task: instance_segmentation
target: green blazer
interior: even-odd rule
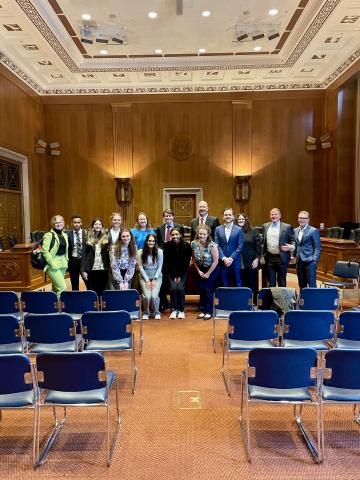
[[[53,258],[54,259],[59,248],[60,240],[59,242],[58,236],[54,230],[52,230],[44,234],[42,247],[43,249],[43,255],[46,262],[46,267],[45,265],[44,271],[46,272],[48,268],[54,268],[53,262]],[[67,233],[63,232],[62,233],[66,243],[66,250],[65,254],[66,262],[68,262],[68,237]],[[50,246],[53,236],[55,238],[55,242],[50,250]]]

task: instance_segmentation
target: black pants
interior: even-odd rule
[[[288,266],[288,263],[284,263],[281,258],[280,254],[276,255],[267,253],[265,258],[266,262],[267,272],[269,283],[269,287],[275,287],[277,286],[282,287],[286,287],[286,278]]]
[[[68,270],[69,272],[72,289],[73,290],[79,290],[79,280],[81,265],[81,258],[70,257],[69,259]]]
[[[102,296],[103,291],[105,290],[107,286],[108,276],[108,270],[92,270],[88,272],[88,289],[91,290],[95,291],[97,293],[98,297]]]

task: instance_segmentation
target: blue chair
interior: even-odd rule
[[[338,289],[334,288],[314,288],[308,287],[301,289],[299,297],[299,308],[302,310],[328,310],[337,311],[339,307],[339,293]]]
[[[126,351],[131,353],[131,380],[132,394],[135,390],[137,370],[135,359],[134,337],[130,315],[127,311],[123,311],[97,312],[87,312],[82,317],[82,331],[84,342],[84,350],[89,351],[113,352],[118,351]]]
[[[360,311],[345,311],[340,314],[338,321],[337,332],[337,336],[334,348],[345,350],[352,349],[356,349],[360,350]]]
[[[61,311],[67,313],[72,316],[75,321],[80,321],[82,314],[88,311],[97,311],[99,306],[98,298],[96,292],[89,290],[84,291],[65,291],[61,292],[60,297],[60,303]]]
[[[257,300],[257,306],[258,310],[271,310],[273,305],[273,300],[270,288],[261,288],[258,293]]]
[[[330,404],[348,404],[353,405],[353,411],[355,422],[360,426],[360,414],[359,410],[360,398],[360,350],[335,350],[328,351],[325,355],[322,392],[321,398],[323,407]],[[322,447],[324,452],[325,437],[323,428],[322,440],[323,439]],[[326,411],[324,407],[322,412]]]
[[[59,311],[58,304],[58,300],[57,296],[54,292],[50,291],[25,291],[21,293],[21,300],[22,310],[26,316],[27,313],[45,314],[51,313],[55,313]]]
[[[224,333],[223,349],[222,374],[227,392],[230,397],[231,394],[231,382],[230,359],[230,354],[250,351],[250,350],[258,347],[269,348],[279,345],[279,320],[276,311],[239,311],[237,312],[231,312],[229,316],[228,327],[228,331]],[[226,353],[227,373],[225,371],[225,355]]]
[[[0,354],[8,354],[23,353],[24,349],[23,339],[22,334],[22,329],[15,315],[0,315]]]
[[[17,295],[14,291],[0,291],[0,314],[8,314],[15,315],[20,321],[21,316],[21,312],[20,303],[19,299]]]
[[[249,352],[248,366],[244,372],[243,377],[241,398],[240,427],[246,449],[248,461],[251,462],[250,408],[250,404],[293,404],[296,423],[301,432],[312,455],[318,464],[322,461],[321,440],[321,411],[318,393],[319,386],[317,362],[317,354],[315,350],[304,348],[293,349],[273,348],[257,348]],[[316,407],[317,413],[316,418],[317,440],[316,444],[312,441],[302,421],[301,412],[304,405]]]
[[[101,307],[103,311],[116,311],[123,310],[128,311],[132,320],[136,320],[140,322],[140,331],[139,335],[140,339],[140,345],[139,350],[141,355],[144,341],[142,330],[141,300],[140,294],[137,290],[133,289],[119,291],[121,290],[105,290],[102,295],[101,302]]]
[[[47,440],[38,458],[37,465],[43,464],[50,449],[60,430],[65,424],[67,407],[102,407],[106,409],[107,415],[107,465],[110,466],[114,449],[121,425],[121,419],[119,411],[117,382],[115,374],[111,371],[107,371],[105,360],[102,354],[97,352],[81,352],[79,353],[44,353],[37,356],[36,363],[38,383],[42,393],[39,400],[39,423],[42,409],[46,407],[52,407],[55,422],[53,430]],[[110,435],[110,390],[114,384],[116,388],[116,429],[111,441]],[[57,415],[56,407],[64,408],[64,415],[60,421]]]
[[[31,353],[52,352],[76,352],[78,349],[78,341],[76,335],[76,324],[70,315],[65,313],[49,314],[29,314],[24,317],[24,322],[26,345],[26,351]]]
[[[216,319],[228,319],[231,312],[236,311],[246,310],[248,311],[253,309],[253,298],[252,289],[245,287],[217,287],[214,293],[213,316],[213,326],[212,343],[214,352],[216,351],[215,344],[215,339]]]
[[[284,317],[283,334],[283,338],[282,345],[287,348],[292,347],[308,347],[316,350],[323,351],[328,349],[330,345],[334,340],[335,330],[335,321],[333,311],[307,310],[294,310],[286,313]]]
[[[333,273],[333,280],[326,280],[322,282],[322,285],[327,288],[336,288],[342,292],[342,302],[344,298],[344,291],[347,289],[357,289],[358,299],[360,303],[359,279],[360,269],[359,263],[355,262],[347,261],[337,261],[334,266]]]
[[[36,465],[37,458],[38,428],[37,388],[30,360],[25,354],[14,354],[12,355],[0,355],[0,411],[5,410],[29,409],[34,411],[33,441],[32,452],[33,464]],[[0,421],[3,419],[0,414]]]

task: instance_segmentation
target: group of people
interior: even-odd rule
[[[321,249],[319,230],[309,225],[309,212],[301,211],[298,216],[299,227],[294,230],[290,225],[281,221],[281,211],[277,208],[270,209],[270,221],[262,226],[262,234],[252,226],[246,213],[239,213],[235,219],[233,208],[226,208],[223,212],[223,225],[216,217],[209,215],[207,202],[201,201],[198,205],[198,216],[191,221],[191,243],[184,240],[184,226],[174,222],[174,211],[166,208],[163,213],[163,224],[154,230],[143,211],[138,214],[136,223],[133,229],[121,228],[122,218],[119,212],[111,213],[110,226],[107,230],[100,218],[93,219],[89,230],[83,229],[80,215],[72,215],[72,229],[64,231],[65,223],[62,215],[55,215],[51,220],[51,230],[43,236],[43,255],[46,261],[45,270],[52,282],[54,291],[58,293],[66,289],[65,273],[68,269],[73,290],[79,290],[79,276],[83,278],[87,288],[95,291],[99,297],[105,289],[125,290],[136,287],[142,294],[144,301],[143,318],[148,319],[152,309],[155,319],[161,319],[161,311],[170,307],[170,318],[185,318],[185,286],[191,259],[195,270],[200,290],[200,301],[198,318],[206,320],[212,317],[213,293],[219,282],[223,286],[248,286],[256,296],[258,290],[258,274],[261,258],[264,258],[264,269],[269,287],[285,287],[287,270],[291,259],[295,260],[300,290],[307,286],[316,287],[316,268]],[[170,305],[166,301],[170,292]]]

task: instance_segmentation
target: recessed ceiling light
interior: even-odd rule
[[[86,21],[90,20],[91,19],[91,15],[89,14],[82,14],[82,19]]]
[[[257,46],[252,49],[257,52],[260,51],[261,51],[262,47],[261,46]]]
[[[209,17],[211,14],[212,13],[208,10],[204,10],[206,11],[202,11],[202,16],[205,17]]]
[[[198,53],[205,53],[206,51],[206,49],[204,48],[199,48],[198,51]]]
[[[162,49],[155,49],[155,53],[158,54],[162,54],[163,53]]]
[[[270,9],[268,12],[269,15],[274,16],[278,14],[278,9]]]
[[[148,13],[148,17],[152,19],[158,18],[156,17],[158,16],[157,12],[152,11]]]
[[[103,55],[107,55],[108,54],[108,50],[102,49],[104,50],[100,50],[100,54]]]

